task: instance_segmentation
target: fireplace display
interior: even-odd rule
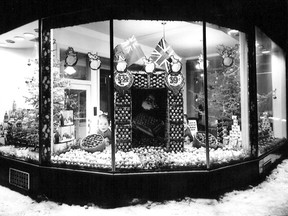
[[[132,87],[124,92],[119,91],[115,93],[115,113],[116,135],[116,147],[118,150],[127,151],[135,147],[143,147],[148,146],[163,147],[170,151],[182,151],[184,146],[183,137],[184,133],[183,118],[183,94],[179,91],[175,93],[168,89],[165,80],[166,76],[165,72],[147,73],[140,71],[132,71],[134,81]]]
[[[133,134],[132,147],[147,146],[164,146],[166,137],[165,138],[165,133],[167,125],[167,91],[164,89],[151,90],[149,89],[132,89],[132,124]]]

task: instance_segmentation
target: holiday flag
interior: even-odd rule
[[[178,57],[177,55],[172,48],[165,40],[166,39],[162,38],[157,45],[153,51],[151,55],[152,60],[159,66],[163,68],[165,67],[166,71],[169,71],[169,66],[172,60],[171,58],[172,54],[174,57]]]
[[[133,36],[124,42],[116,46],[114,50],[115,59],[118,60],[120,56],[126,59],[127,65],[128,66],[136,62],[143,57],[144,57],[144,53],[141,48],[139,44],[134,36]]]

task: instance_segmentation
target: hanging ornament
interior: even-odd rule
[[[78,60],[77,54],[72,47],[68,47],[67,51],[66,52],[66,56],[65,60],[66,66],[70,66],[72,67],[76,65]]]
[[[171,57],[172,61],[171,64],[171,68],[172,72],[176,73],[180,73],[182,68],[182,64],[179,59],[175,58],[173,54]]]
[[[114,83],[115,87],[119,92],[123,92],[131,88],[132,85],[134,80],[133,76],[131,72],[126,70],[127,68],[127,64],[124,58],[120,56],[120,58],[116,66],[116,70],[114,73]]]
[[[181,62],[173,57],[172,60],[170,69],[169,73],[165,75],[165,83],[168,88],[176,95],[184,86],[184,77],[182,73],[181,72],[182,65]]]
[[[150,59],[149,57],[149,59],[146,57],[144,57],[143,60],[145,67],[145,71],[149,74],[153,73],[155,71],[155,67],[156,67],[154,62],[151,57]]]
[[[95,54],[90,53],[92,52],[88,52],[89,61],[89,65],[91,69],[96,70],[98,70],[101,66],[101,61],[97,53]]]
[[[127,63],[124,57],[120,56],[119,57],[118,61],[116,65],[116,69],[118,72],[122,72],[126,71],[127,67]]]
[[[239,45],[237,44],[233,47],[231,47],[223,45],[218,45],[217,47],[218,53],[222,58],[222,62],[223,66],[228,67],[232,67],[234,65],[235,61],[239,54]]]

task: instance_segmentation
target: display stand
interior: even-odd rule
[[[66,149],[70,146],[74,144],[75,138],[75,127],[73,121],[73,110],[65,110],[61,112],[60,125],[55,135],[54,134],[54,139],[53,152],[57,152],[62,151]]]

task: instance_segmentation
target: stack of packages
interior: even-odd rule
[[[229,133],[229,147],[233,149],[238,149],[242,147],[242,143],[241,134],[240,126],[238,122],[237,116],[234,115],[232,116],[233,124]]]

